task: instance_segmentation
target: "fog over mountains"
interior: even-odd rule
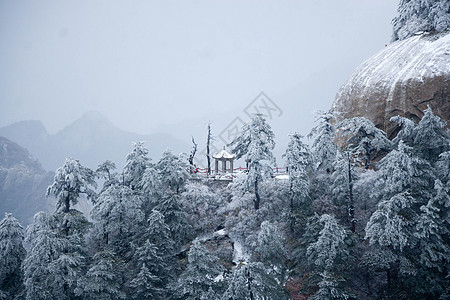
[[[133,142],[144,141],[146,146],[149,150],[149,156],[155,159],[159,158],[165,150],[170,149],[175,153],[189,150],[189,146],[180,140],[166,133],[158,133],[147,135],[142,135],[124,131],[118,128],[110,122],[108,118],[95,111],[91,111],[86,113],[80,118],[53,135],[48,133],[41,121],[22,121],[0,128],[0,135],[26,148],[33,157],[37,158],[45,170],[55,170],[63,164],[66,157],[71,157],[78,160],[84,165],[94,169],[106,159],[113,161],[119,168],[123,165],[126,155],[131,151]]]

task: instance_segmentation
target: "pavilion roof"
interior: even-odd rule
[[[224,149],[218,153],[214,155],[213,156],[214,159],[223,159],[230,160],[235,158],[236,156],[235,154],[231,154]]]

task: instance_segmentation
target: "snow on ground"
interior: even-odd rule
[[[289,175],[285,174],[283,175],[279,175],[275,176],[275,179],[282,180],[289,180]]]
[[[213,235],[216,236],[223,236],[227,234],[227,231],[225,229],[221,229],[215,232],[214,233]]]
[[[233,240],[234,243],[233,244],[234,251],[233,256],[233,264],[234,262],[237,266],[240,263],[247,263],[249,258],[248,254],[244,253],[242,244],[238,241],[237,240]]]
[[[215,277],[213,281],[215,282],[219,282],[223,281],[224,277],[223,274],[219,274],[219,275]]]

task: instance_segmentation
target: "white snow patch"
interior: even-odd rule
[[[224,277],[223,274],[220,274],[214,278],[213,281],[215,282],[219,282],[223,281]]]
[[[244,253],[242,244],[238,241],[234,240],[233,249],[234,247],[233,260],[233,261],[236,265],[240,263],[247,263],[248,259],[249,259],[248,255]]]
[[[223,236],[227,234],[227,231],[225,229],[221,229],[215,232],[214,233],[213,235],[216,236]]]
[[[279,175],[275,176],[275,179],[284,180],[289,180],[289,175],[285,175],[287,174],[283,175]]]

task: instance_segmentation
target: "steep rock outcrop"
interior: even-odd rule
[[[432,108],[433,112],[438,115],[444,120],[448,121],[450,117],[450,35],[449,31],[437,34],[424,33],[396,42],[369,59],[358,67],[344,85],[339,90],[332,108],[336,112],[340,113],[342,118],[349,118],[357,116],[362,116],[368,118],[379,128],[385,131],[389,138],[393,138],[398,130],[395,123],[388,121],[392,116],[401,115],[409,118],[415,121],[419,121],[428,105]]]

